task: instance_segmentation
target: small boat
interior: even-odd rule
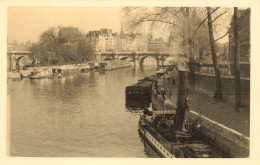
[[[62,78],[62,73],[58,73],[57,77],[60,78]]]
[[[14,82],[16,80],[20,80],[21,78],[21,74],[20,73],[16,71],[11,71],[13,72],[7,72],[7,77],[8,79],[12,79]]]
[[[94,63],[94,71],[99,71],[100,68],[99,63]]]
[[[53,75],[52,69],[48,68],[44,68],[42,69],[35,69],[32,73],[30,77],[32,79],[36,79],[47,78],[51,78]]]
[[[90,70],[86,68],[82,68],[84,69],[81,69],[81,73],[88,73],[89,71]]]
[[[62,78],[63,76],[63,70],[61,69],[56,69],[55,74],[56,72],[56,76],[59,78]]]
[[[28,69],[24,70],[20,70],[20,73],[23,78],[28,77],[32,76],[31,75],[32,70]]]

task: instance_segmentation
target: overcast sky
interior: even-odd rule
[[[26,42],[29,40],[33,41],[37,41],[42,32],[46,31],[49,27],[66,26],[73,26],[78,27],[81,31],[86,33],[90,30],[98,30],[102,28],[111,28],[115,32],[120,32],[121,26],[121,8],[117,7],[34,7],[8,7],[8,40],[11,41],[15,40],[19,42]]]

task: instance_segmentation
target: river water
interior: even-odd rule
[[[157,67],[149,67],[137,68],[131,67],[102,73],[96,72],[82,73],[75,71],[68,73],[62,78],[31,80],[26,78],[20,81],[8,81],[8,95],[10,99],[10,156],[51,157],[131,157],[149,157],[144,148],[144,145],[141,140],[138,133],[138,123],[140,111],[130,109],[125,106],[125,87],[136,82],[145,76],[155,73]]]

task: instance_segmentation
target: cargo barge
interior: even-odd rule
[[[187,71],[180,71],[178,67],[176,66],[169,70],[167,69],[157,72],[157,78],[163,77],[164,79],[164,74],[170,71],[174,76],[174,82],[176,82],[173,88],[177,88],[173,94],[173,97],[176,97],[176,101],[174,104],[174,109],[168,110],[166,109],[165,102],[166,97],[163,89],[159,90],[156,90],[157,87],[153,88],[151,96],[152,98],[152,102],[160,98],[162,100],[163,108],[161,109],[155,108],[151,111],[145,110],[140,117],[138,124],[138,131],[141,136],[161,157],[170,158],[211,158],[228,157],[228,150],[225,151],[209,141],[202,137],[201,132],[201,126],[198,121],[200,119],[191,121],[188,118],[187,114],[189,114],[190,108],[188,99],[187,84],[187,78],[183,78],[188,75]],[[153,86],[158,86],[155,82]]]
[[[140,80],[135,84],[128,86],[125,89],[125,106],[131,109],[144,109],[149,107],[151,102],[152,85],[154,80],[155,80],[154,76],[150,76]]]
[[[155,75],[153,75],[143,78],[145,79],[138,80],[138,82],[134,84],[127,86],[125,90],[126,96],[126,98],[129,98],[143,96],[147,96],[151,98],[152,91],[152,87],[153,83],[154,82],[160,77],[168,71],[168,69],[169,68],[165,67],[158,70]]]
[[[127,86],[125,90],[126,96],[126,97],[130,96],[129,97],[137,95],[150,95],[151,97],[152,89],[152,85],[153,83],[156,79],[155,75],[151,75],[153,76],[150,76],[140,80],[138,80],[138,82],[132,85]]]
[[[172,110],[166,110],[164,111],[154,111],[149,114],[144,113],[140,115],[140,119],[138,125],[138,131],[144,140],[149,143],[149,145],[157,152],[160,157],[167,158],[213,158],[224,157],[227,155],[213,145],[201,139],[196,133],[195,127],[189,125],[190,129],[188,130],[177,131],[172,129],[173,125],[176,115],[176,111]],[[166,119],[166,122],[163,122],[159,119]]]

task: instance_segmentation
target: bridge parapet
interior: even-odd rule
[[[157,55],[169,56],[169,53],[167,52],[97,52],[103,55],[109,55],[113,54],[122,55],[131,55],[135,54],[142,55],[154,55],[159,56]]]
[[[105,60],[113,60],[117,59],[124,60],[129,59],[135,62],[134,63],[134,64],[139,63],[141,65],[143,64],[143,60],[147,57],[149,56],[154,57],[157,62],[158,65],[162,64],[164,60],[168,57],[169,57],[169,53],[165,52],[98,52],[102,59]]]

